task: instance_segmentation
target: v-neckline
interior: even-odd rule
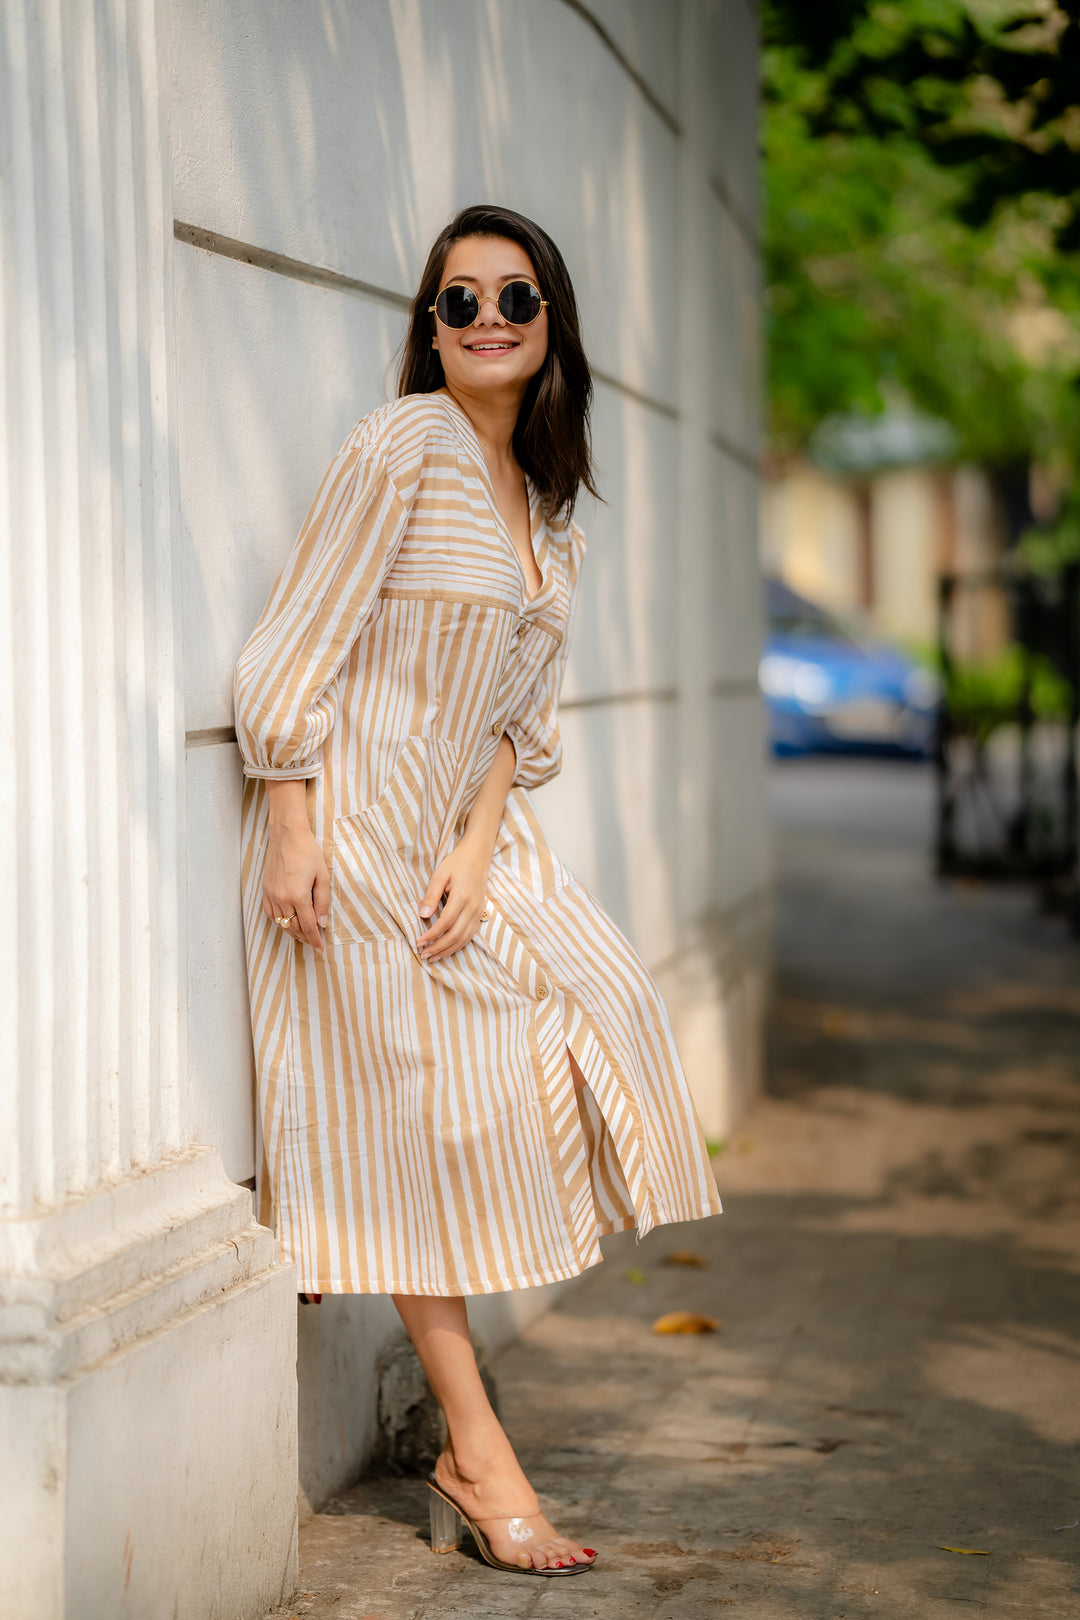
[[[495,496],[494,488],[478,436],[468,415],[448,391],[438,390],[435,395],[447,402],[459,419],[458,426],[465,436],[483,481],[496,525],[512,556],[520,577],[522,613],[526,613],[546,595],[551,585],[551,574],[546,568],[549,553],[547,530],[538,493],[532,480],[525,474],[529,516],[530,539],[534,563],[540,575],[540,585],[531,596],[527,594],[528,582],[523,563]]]

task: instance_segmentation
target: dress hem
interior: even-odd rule
[[[302,1272],[297,1285],[298,1293],[356,1296],[380,1296],[399,1294],[415,1297],[456,1298],[515,1292],[573,1279],[605,1260],[597,1245],[594,1254],[578,1263],[495,1285],[471,1278],[462,1284],[448,1284],[438,1291],[418,1288],[414,1283],[387,1281],[375,1286],[342,1286],[341,1278],[319,1279],[304,1279]],[[707,1200],[693,1213],[681,1213],[654,1219],[648,1229],[706,1218],[722,1213],[717,1200]],[[629,1217],[622,1220],[598,1222],[595,1227],[596,1238],[638,1228],[636,1219]]]

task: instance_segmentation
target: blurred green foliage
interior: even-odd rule
[[[1066,564],[1080,562],[1080,487],[1074,487],[1062,506],[1055,522],[1044,526],[1031,527],[1022,535],[1019,548],[1024,561],[1035,575],[1057,575]]]
[[[1071,688],[1046,657],[1027,654],[1014,643],[992,662],[959,664],[953,667],[947,685],[948,706],[951,719],[978,741],[983,742],[999,727],[1016,722],[1026,683],[1030,679],[1029,698],[1033,717],[1038,720],[1065,720],[1070,714]]]
[[[897,401],[950,423],[962,457],[1001,465],[1036,456],[1069,478],[1080,439],[1080,194],[1080,29],[1075,4],[1035,8],[994,0],[839,0],[765,0],[766,278],[772,444],[781,453],[803,448],[823,419],[842,413],[875,414]]]

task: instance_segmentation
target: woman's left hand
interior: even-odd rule
[[[420,917],[425,922],[434,919],[417,941],[421,959],[427,962],[434,962],[461,949],[473,936],[483,916],[486,903],[486,886],[491,857],[467,831],[460,841],[436,868],[420,906]],[[444,903],[440,916],[433,918],[441,899]]]

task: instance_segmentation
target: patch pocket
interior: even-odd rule
[[[412,949],[420,931],[419,904],[438,859],[453,800],[459,755],[457,745],[442,737],[408,737],[399,751],[391,776],[379,797],[359,812],[335,819],[331,868],[331,935],[337,941],[358,941],[405,937]]]
[[[511,875],[542,901],[552,898],[563,887],[574,881],[573,875],[549,845],[527,790],[519,787],[511,790],[495,844],[494,860],[502,871]]]

